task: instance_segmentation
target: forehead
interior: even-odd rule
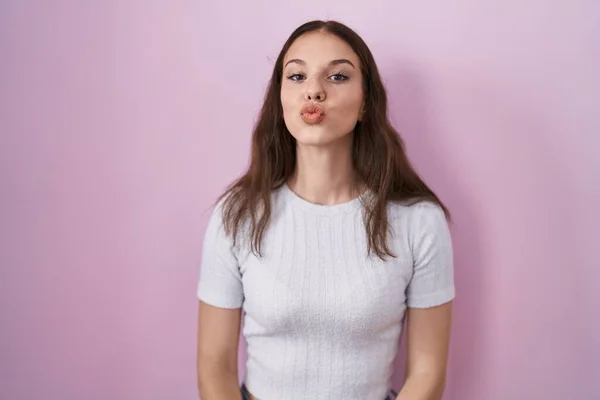
[[[328,63],[332,60],[337,59],[347,59],[357,66],[360,64],[358,57],[351,47],[346,42],[334,35],[326,32],[311,32],[301,36],[294,41],[288,50],[284,58],[284,66],[290,59],[300,59],[304,61],[308,64],[323,64]]]

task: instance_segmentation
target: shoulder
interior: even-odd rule
[[[388,207],[388,218],[390,226],[394,232],[404,235],[408,240],[412,247],[417,246],[424,241],[435,240],[446,242],[450,242],[450,230],[449,223],[443,208],[439,204],[429,201],[421,201],[412,204],[391,202]]]
[[[225,202],[225,198],[221,198],[211,205],[207,211],[208,215],[208,221],[207,230],[224,230],[224,214],[223,214]]]
[[[215,245],[231,246],[238,240],[234,240],[233,236],[234,220],[235,211],[228,202],[229,195],[227,193],[213,203],[207,212],[208,214],[208,221],[206,227],[206,236],[213,239]],[[243,222],[238,225],[238,232],[236,239],[240,236],[241,231],[246,228]]]
[[[218,231],[230,233],[233,223],[236,219],[240,206],[233,192],[228,191],[215,200],[208,210],[209,217],[208,218],[208,229],[212,229]],[[240,229],[244,227],[246,222],[242,214],[242,217],[239,226]]]
[[[436,226],[440,224],[447,224],[447,220],[446,215],[442,207],[438,204],[431,201],[420,201],[416,203],[390,202],[388,205],[388,216],[390,223],[405,223],[417,228],[421,226],[427,227]]]
[[[211,205],[206,212],[208,216],[204,234],[205,242],[210,243],[211,246],[222,245],[227,239],[223,215],[223,200],[219,200],[219,201]]]

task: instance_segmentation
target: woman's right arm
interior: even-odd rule
[[[197,352],[197,366],[199,395],[202,400],[242,400],[239,385],[237,367],[238,348],[241,319],[241,308],[230,309],[215,307],[199,300]]]
[[[241,273],[237,256],[238,252],[231,239],[225,232],[221,217],[222,213],[219,205],[212,214],[206,230],[203,246],[200,277],[197,294],[199,299],[197,351],[197,372],[199,393],[202,400],[242,400],[237,370],[238,347],[240,338],[241,312],[244,297]]]

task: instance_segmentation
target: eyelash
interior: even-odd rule
[[[342,72],[338,72],[329,76],[329,78],[336,76],[336,77],[340,77],[343,79],[338,79],[332,81],[335,83],[341,83],[346,81],[350,78],[347,75]],[[305,77],[301,74],[295,73],[297,74],[291,74],[287,76],[287,80],[288,79],[294,82],[299,82],[301,81],[293,78],[298,77]]]

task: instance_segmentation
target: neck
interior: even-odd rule
[[[298,195],[311,203],[327,205],[337,204],[349,201],[356,197],[355,186],[355,176],[352,164],[351,150],[352,142],[350,139],[349,143],[339,144],[332,146],[308,146],[298,145],[296,155],[296,168],[288,183],[291,189]]]

